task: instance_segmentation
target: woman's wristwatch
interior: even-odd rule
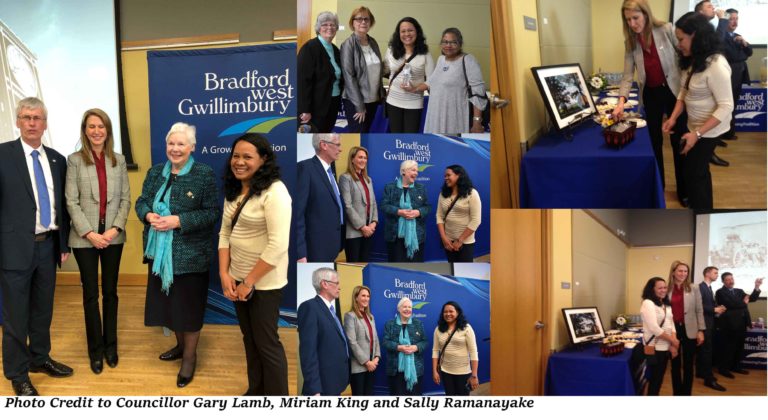
[[[700,140],[702,138],[702,134],[697,130],[696,129],[695,134],[697,138],[697,140]]]
[[[482,117],[477,116],[473,116],[473,121],[476,122],[482,122]]]

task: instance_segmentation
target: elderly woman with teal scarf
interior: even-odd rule
[[[380,207],[386,216],[385,223],[385,239],[387,243],[388,262],[424,262],[424,247],[426,236],[426,217],[431,209],[427,201],[427,193],[424,185],[415,183],[418,175],[418,163],[413,160],[405,160],[400,167],[400,176],[393,182],[385,185],[383,197]]]
[[[394,318],[386,322],[382,344],[387,350],[386,372],[388,379],[390,395],[394,396],[413,395],[421,395],[421,380],[424,370],[424,351],[427,347],[428,343],[424,333],[423,324],[418,320],[413,318],[413,312],[412,301],[407,297],[402,297],[397,305],[397,313]]]
[[[214,248],[214,226],[220,217],[219,197],[212,168],[196,161],[191,154],[196,146],[195,127],[182,123],[175,123],[166,136],[166,150],[167,162],[153,166],[148,172],[143,184],[142,192],[135,205],[137,216],[145,224],[143,235],[145,262],[150,265],[145,307],[145,326],[165,326],[176,333],[176,346],[160,355],[162,361],[182,360],[176,386],[183,388],[193,380],[196,363],[196,349],[202,327],[207,297],[210,263]]]

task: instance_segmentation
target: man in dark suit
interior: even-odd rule
[[[64,377],[72,375],[72,369],[50,358],[50,326],[52,321],[56,268],[69,257],[69,249],[67,244],[70,222],[63,197],[67,166],[66,159],[56,151],[42,145],[42,137],[47,127],[47,111],[43,102],[36,98],[24,98],[18,104],[16,110],[16,124],[21,134],[20,139],[0,144],[0,267],[0,286],[2,290],[3,329],[2,348],[4,376],[11,381],[15,394],[21,396],[39,395],[29,379],[28,372],[41,372],[53,377]]]
[[[718,279],[718,268],[710,266],[705,268],[703,272],[704,277],[704,281],[698,284],[699,289],[702,300],[703,313],[705,322],[704,341],[697,349],[696,364],[696,369],[697,377],[703,378],[705,386],[709,387],[718,391],[725,392],[726,388],[719,384],[713,373],[712,368],[713,341],[715,325],[715,317],[720,315],[727,309],[723,306],[716,305],[715,296],[710,285]]]
[[[338,273],[330,268],[319,268],[312,273],[312,284],[318,294],[314,298],[304,302],[298,307],[299,356],[304,383],[303,383],[302,395],[340,395],[349,384],[350,364],[348,341],[336,310],[336,303],[340,290]]]
[[[729,18],[720,20],[727,22],[726,30],[722,31],[724,43],[724,49],[726,58],[731,68],[731,84],[734,103],[734,108],[731,121],[730,130],[721,136],[722,139],[729,140],[736,140],[735,129],[735,123],[737,111],[736,107],[742,90],[742,84],[745,83],[749,84],[750,80],[748,69],[746,62],[749,57],[753,54],[752,46],[740,35],[735,32],[738,26],[739,15],[737,9],[726,9]]]
[[[297,254],[298,262],[333,262],[343,248],[345,231],[344,224],[343,202],[336,179],[334,164],[341,152],[341,142],[338,134],[313,134],[312,143],[316,155],[312,158],[299,162],[297,166],[297,190],[294,202],[294,208]]]
[[[716,292],[716,299],[719,304],[725,306],[726,310],[720,317],[720,330],[725,343],[725,350],[719,365],[719,372],[722,376],[733,378],[732,372],[743,374],[749,374],[746,370],[740,368],[739,363],[742,357],[747,325],[751,325],[751,320],[747,304],[757,300],[760,294],[760,288],[763,278],[755,279],[755,287],[752,293],[748,296],[742,289],[734,288],[734,279],[731,273],[727,272],[722,274],[723,287]]]

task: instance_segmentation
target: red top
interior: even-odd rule
[[[362,186],[365,193],[366,201],[366,224],[368,223],[367,222],[370,218],[370,195],[369,190],[365,181],[361,175],[358,175],[358,179]]]
[[[363,313],[363,318],[365,322],[368,329],[369,335],[369,337],[373,338],[373,334],[372,327],[370,321],[366,315],[367,314]],[[373,345],[374,341],[372,338],[370,341],[369,356],[369,358],[372,359],[373,353]]]
[[[92,151],[98,179],[99,191],[99,219],[104,221],[106,214],[106,209],[107,201],[106,197],[107,193],[106,164],[106,157],[104,153],[101,157],[97,156],[97,153]]]
[[[651,35],[650,44],[646,49],[642,36],[638,34],[638,40],[641,45],[643,53],[644,66],[646,77],[646,86],[651,87],[658,87],[663,85],[666,83],[666,79],[657,50],[652,36]]]
[[[671,304],[673,316],[674,323],[684,323],[684,289],[673,285]]]

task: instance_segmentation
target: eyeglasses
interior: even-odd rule
[[[329,28],[333,29],[337,28],[337,25],[334,23],[324,23],[319,26],[322,28]]]
[[[368,17],[355,17],[353,20],[357,22],[363,23],[367,23],[371,21],[372,20]]]
[[[47,119],[44,117],[36,116],[24,115],[22,116],[18,116],[17,118],[22,120],[27,123],[34,122],[36,123],[41,121],[45,121]]]
[[[333,142],[325,140],[321,140],[321,142],[331,145],[335,146],[340,149],[342,145],[341,144],[340,142],[338,143]]]
[[[341,282],[338,281],[324,280],[323,280],[322,281],[336,285],[337,285]]]
[[[440,44],[444,46],[458,46],[458,42],[456,41],[441,41],[441,43]]]

